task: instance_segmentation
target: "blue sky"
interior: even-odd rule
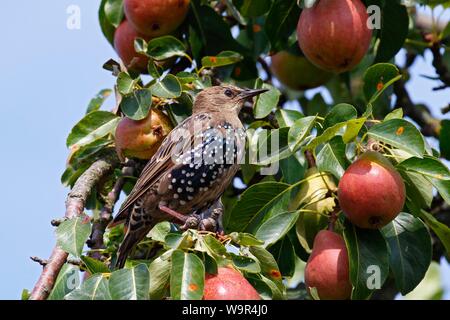
[[[97,18],[98,1],[86,0],[10,0],[0,2],[0,10],[3,14],[0,23],[2,46],[0,52],[1,92],[0,113],[2,121],[0,127],[0,143],[2,154],[0,161],[2,181],[0,185],[0,216],[2,223],[0,234],[0,299],[18,299],[23,288],[31,289],[41,270],[40,266],[30,261],[29,257],[34,255],[47,258],[54,244],[53,228],[50,224],[51,219],[61,217],[64,213],[64,201],[68,191],[60,182],[60,176],[64,169],[67,155],[65,140],[71,128],[82,116],[89,101],[100,89],[113,87],[114,78],[100,67],[104,62],[116,54],[101,34]],[[423,61],[419,61],[413,71],[414,80],[410,85],[410,91],[415,101],[428,102],[438,117],[440,108],[449,102],[450,90],[431,94],[431,89],[436,83],[416,77],[421,74],[434,75],[433,69]],[[69,30],[66,26],[68,15],[65,10],[71,5],[78,5],[81,10],[81,30]],[[111,99],[107,104],[112,105]]]

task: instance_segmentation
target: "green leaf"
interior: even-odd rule
[[[240,270],[245,272],[252,273],[260,273],[261,269],[258,262],[251,258],[244,256],[231,253],[231,257],[233,265]]]
[[[309,116],[311,117],[305,117],[298,120],[293,124],[289,131],[288,141],[289,143],[289,147],[292,152],[296,152],[297,150],[301,148],[307,137],[311,135],[311,131],[316,123],[317,117]]]
[[[280,270],[281,274],[286,277],[292,277],[295,272],[295,266],[296,256],[294,248],[289,237],[286,236],[272,246],[269,250],[276,260]]]
[[[400,213],[396,219],[380,230],[386,240],[389,249],[390,257],[390,267],[394,275],[397,289],[404,295],[412,291],[422,280],[430,264],[432,255],[432,250],[431,237],[424,223],[419,219],[407,213]]]
[[[241,246],[258,246],[264,244],[264,242],[258,239],[253,235],[248,233],[243,233],[233,232],[229,234],[230,238],[236,243]]]
[[[265,31],[270,41],[271,45],[273,51],[278,51],[286,48],[289,46],[288,39],[296,28],[300,14],[300,9],[297,5],[297,0],[274,0],[272,6],[268,14],[265,25]]]
[[[271,1],[269,0],[245,0],[237,1],[235,0],[234,3],[242,3],[238,7],[241,14],[245,17],[253,17],[253,18],[261,16],[268,12],[271,6]]]
[[[163,60],[178,56],[181,57],[185,56],[186,47],[181,41],[176,38],[172,36],[163,36],[150,40],[148,43],[146,52],[148,56],[158,61]]]
[[[384,119],[385,121],[393,119],[402,119],[404,115],[403,110],[402,108],[396,108],[398,109],[394,109],[393,111],[386,115]]]
[[[350,277],[353,286],[352,295],[352,299],[357,300],[365,299],[369,298],[374,289],[369,289],[369,285],[374,286],[380,285],[380,289],[387,277],[389,272],[389,254],[386,243],[379,230],[360,229],[347,221],[345,222],[344,237],[349,255]]]
[[[352,105],[344,103],[340,103],[342,104],[338,104],[332,108],[325,118],[323,124],[323,128],[325,129],[333,126],[339,123],[348,121],[348,120],[357,118],[357,110]]]
[[[274,216],[265,221],[257,230],[255,234],[256,238],[264,242],[264,247],[268,247],[276,242],[285,236],[288,232],[295,224],[299,216],[299,211],[295,212],[285,212]]]
[[[367,120],[364,118],[359,118],[357,119],[353,119],[346,122],[342,122],[335,125],[326,129],[323,133],[312,140],[305,148],[308,150],[314,150],[318,146],[329,141],[337,135],[338,135],[340,131],[347,127],[351,128],[351,134],[347,134],[344,132],[344,138],[350,139],[356,131],[354,125],[359,126]]]
[[[213,236],[211,235],[206,235],[203,239],[205,245],[207,249],[208,254],[213,257],[217,257],[224,258],[228,256],[227,250],[226,249],[224,245]]]
[[[224,226],[228,232],[236,231],[241,232],[245,231],[258,220],[263,218],[262,216],[266,209],[276,200],[280,193],[287,189],[289,185],[283,183],[273,182],[267,182],[254,185],[247,189],[243,194],[230,213],[226,212],[224,218]]]
[[[257,259],[261,268],[261,274],[262,274],[275,284],[279,291],[284,292],[285,288],[282,281],[282,277],[279,268],[275,259],[270,252],[261,247],[255,246],[249,249],[251,254]]]
[[[409,15],[406,7],[397,3],[394,1],[387,1],[382,11],[382,26],[379,44],[375,61],[378,62],[386,62],[392,59],[402,47],[408,35],[409,27]]]
[[[105,6],[108,0],[102,0],[101,4],[100,5],[98,15],[101,29],[103,34],[112,46],[113,45],[114,39],[115,28],[113,24],[111,24],[109,20],[107,18],[105,12]]]
[[[123,5],[123,0],[106,0],[104,7],[105,16],[112,25],[117,28],[121,22],[124,16]]]
[[[307,165],[303,155],[304,154],[298,153],[287,158],[280,161],[280,166],[283,176],[283,182],[290,184],[294,184],[299,181],[304,177]]]
[[[170,278],[172,264],[170,259],[172,254],[172,250],[168,250],[162,255],[151,262],[149,266],[150,280],[150,284],[149,291],[151,300],[161,300],[164,296],[169,286],[169,282]]]
[[[270,90],[269,91],[259,95],[256,99],[256,102],[254,108],[254,115],[256,119],[260,119],[264,118],[270,114],[273,109],[277,108],[279,100],[281,94],[279,90],[271,85],[265,83],[261,85],[257,83],[257,90],[262,88]]]
[[[276,112],[276,118],[280,127],[291,127],[295,122],[301,118],[305,117],[304,116],[301,112],[293,110],[279,109]]]
[[[441,123],[441,127],[439,139],[441,156],[447,159],[448,160],[450,160],[450,120],[442,120]]]
[[[102,111],[95,111],[88,114],[79,122],[74,126],[69,135],[66,143],[68,147],[73,147],[75,146],[80,147],[91,143],[106,136],[106,135],[111,134],[114,132],[118,122],[119,122],[120,118],[114,114],[110,112]]]
[[[83,282],[80,287],[76,289],[67,295],[65,296],[65,300],[112,300],[110,293],[109,294],[108,281],[103,276],[99,274],[100,275],[95,275]]]
[[[180,97],[182,92],[182,87],[176,76],[172,75],[173,74],[169,74],[163,79],[155,83],[155,84],[151,86],[151,91],[154,96],[161,98],[172,99]]]
[[[239,53],[232,51],[224,51],[217,54],[219,55],[213,56],[206,56],[201,59],[202,67],[207,68],[220,67],[229,65],[234,64],[242,60],[243,60],[243,56]]]
[[[100,273],[109,273],[110,271],[108,267],[102,262],[96,259],[92,258],[88,256],[81,256],[81,259],[86,267],[87,271],[92,275]]]
[[[180,250],[175,250],[172,255],[172,267],[170,281],[170,291],[172,299],[177,300],[201,300],[203,296],[205,267],[201,259],[194,254],[190,253],[186,253]]]
[[[87,114],[91,112],[99,110],[102,105],[107,98],[111,95],[112,91],[113,90],[107,89],[103,89],[91,100],[87,108],[86,113]]]
[[[57,240],[57,245],[63,250],[72,255],[76,257],[80,257],[85,243],[90,236],[92,227],[89,216],[85,215],[63,221],[57,228],[55,232]]]
[[[152,92],[148,89],[140,89],[135,91],[130,95],[123,97],[122,102],[121,100],[120,107],[121,111],[125,114],[125,116],[131,119],[136,121],[141,120],[147,117],[149,112],[152,105]]]
[[[450,181],[448,180],[442,180],[434,179],[430,179],[432,183],[439,193],[444,200],[447,204],[450,204]]]
[[[47,300],[63,300],[66,295],[68,294],[78,286],[80,282],[79,269],[78,267],[71,264],[65,263],[61,269],[55,282],[52,291],[49,296]]]
[[[381,123],[374,126],[368,131],[368,135],[376,140],[381,141],[408,152],[418,157],[422,157],[425,151],[425,147],[423,137],[416,127],[408,121],[401,119],[393,119]]]
[[[367,69],[364,75],[364,88],[363,88],[366,99],[370,104],[374,103],[383,92],[391,85],[396,81],[401,79],[400,72],[397,67],[391,64],[387,63],[379,63],[372,66]]]
[[[128,73],[124,72],[120,72],[117,78],[117,87],[119,92],[123,95],[128,95],[132,93],[135,87],[138,82],[138,79],[132,79],[130,75]]]
[[[334,175],[338,179],[340,179],[349,165],[350,163],[346,156],[346,147],[341,136],[337,136],[333,138],[326,144],[324,146],[317,155],[317,166],[321,172],[328,172]]]
[[[363,117],[364,118],[352,119],[348,121],[347,122],[347,126],[343,136],[342,135],[344,143],[348,143],[354,140],[358,135],[367,120],[367,118]]]
[[[150,278],[148,267],[144,264],[140,264],[131,269],[120,269],[111,273],[109,281],[109,288],[111,296],[114,300],[149,300],[149,290]]]
[[[261,166],[265,166],[280,161],[289,157],[292,155],[288,145],[288,140],[289,128],[285,127],[284,128],[276,129],[268,131],[264,130],[257,133],[258,141],[258,161],[251,164],[256,164]]]
[[[160,223],[159,223],[152,228],[148,235],[152,240],[164,243],[165,239],[165,237],[169,234],[171,230],[171,226],[169,222],[165,221]]]
[[[407,195],[418,207],[423,208],[430,208],[433,198],[433,185],[428,179],[421,175],[416,173],[399,171],[405,183]]]
[[[413,172],[418,173],[425,176],[433,179],[444,180],[450,180],[450,170],[441,162],[437,159],[429,156],[424,156],[424,158],[411,157],[411,158],[405,160],[397,165],[397,169],[403,170],[407,172]]]

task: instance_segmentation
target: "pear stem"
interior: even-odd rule
[[[339,208],[335,208],[331,214],[329,219],[328,230],[334,232],[335,228],[336,220],[337,222],[337,217],[338,213],[340,210]]]

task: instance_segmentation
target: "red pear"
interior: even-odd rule
[[[351,222],[361,228],[369,228],[374,229],[383,227],[394,219],[401,211],[405,202],[405,185],[400,175],[386,158],[377,152],[370,151],[363,154],[352,164],[348,167],[340,181],[338,188],[338,195],[340,207]]]
[[[349,261],[348,254],[344,240],[341,236],[331,231],[323,230],[316,235],[313,246],[313,249],[305,268],[305,283],[308,290],[315,288],[318,295],[321,300],[339,300],[350,299],[352,288],[349,278]]]
[[[155,153],[164,139],[172,129],[171,121],[164,113],[156,109],[152,109],[148,116],[145,119],[137,121],[124,117],[119,123],[116,129],[115,138],[116,149],[120,158],[128,157],[129,158],[150,159]]]
[[[124,0],[124,9],[126,17],[139,32],[153,38],[169,34],[176,30],[184,20],[189,9],[190,0]]]
[[[294,90],[305,90],[314,88],[324,85],[332,76],[332,74],[328,72],[318,68],[310,62],[303,56],[293,54],[286,51],[281,51],[271,57],[271,69],[273,73],[282,84]]]
[[[137,32],[126,19],[120,24],[115,33],[114,38],[114,46],[117,52],[123,63],[128,69],[144,73],[147,71],[148,62],[149,60],[147,56],[140,54],[136,53],[135,49],[134,44],[135,39],[139,37],[149,41],[149,37],[143,35]]]
[[[308,59],[319,67],[325,70],[340,73],[351,70],[358,64],[359,64],[367,52],[371,42],[372,30],[367,26],[368,16],[365,5],[359,0],[320,0],[312,7],[302,11],[297,28],[297,32],[299,44],[302,50]]]
[[[229,268],[219,267],[216,275],[207,274],[205,278],[204,293],[203,300],[261,300],[261,299],[258,293],[242,275],[236,270]]]

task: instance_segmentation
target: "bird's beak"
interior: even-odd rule
[[[246,89],[248,90],[243,90],[238,96],[240,100],[247,100],[254,97],[266,92],[270,90],[266,89]]]

